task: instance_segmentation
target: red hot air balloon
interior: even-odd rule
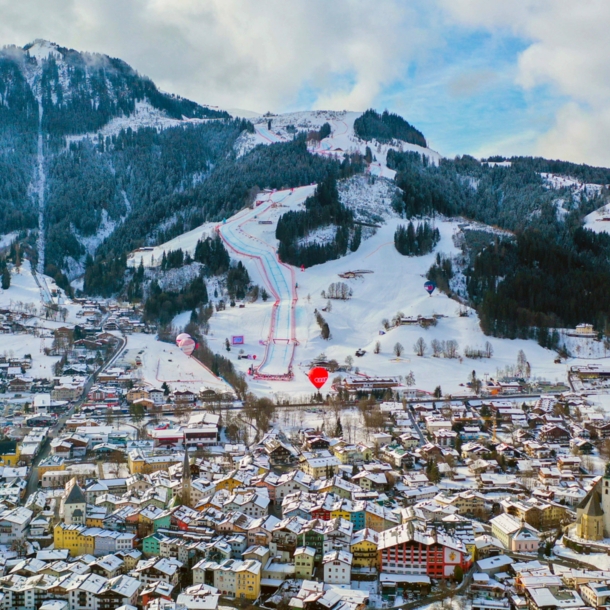
[[[316,367],[311,369],[308,376],[310,381],[318,390],[325,384],[328,379],[329,373],[325,368],[321,367]]]
[[[190,357],[197,345],[195,341],[188,333],[182,333],[176,337],[176,343],[180,350]]]

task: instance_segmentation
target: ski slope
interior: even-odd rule
[[[458,303],[437,291],[430,298],[422,286],[438,251],[452,257],[461,253],[454,239],[460,231],[461,219],[435,221],[442,238],[434,252],[421,257],[404,257],[395,250],[393,237],[397,226],[406,223],[389,212],[383,225],[354,252],[338,259],[302,271],[277,262],[275,231],[276,220],[289,209],[298,209],[315,187],[310,187],[264,194],[258,207],[241,212],[218,227],[232,258],[243,261],[254,284],[263,285],[275,299],[274,303],[259,301],[217,312],[210,320],[210,333],[207,338],[211,348],[231,360],[238,371],[247,372],[254,360],[240,359],[237,349],[224,350],[225,339],[235,334],[245,335],[244,350],[262,364],[248,382],[253,393],[277,398],[306,399],[314,391],[307,377],[311,361],[322,353],[342,365],[349,355],[353,361],[351,371],[374,376],[405,377],[411,371],[415,374],[416,388],[430,393],[440,384],[444,393],[464,393],[466,381],[474,368],[480,378],[495,377],[498,370],[516,364],[518,351],[523,349],[532,367],[532,376],[553,381],[566,379],[566,366],[554,364],[555,353],[530,340],[509,340],[484,336],[476,312],[470,309],[467,316],[460,315]],[[493,345],[493,358],[480,360],[436,358],[431,355],[430,346],[433,339],[457,341],[462,355],[466,346],[482,348],[487,340]],[[327,298],[321,295],[332,282],[346,281],[353,291],[353,297],[346,301],[332,301],[332,310],[322,313],[331,329],[331,340],[322,340],[315,313],[327,307]],[[426,330],[416,325],[393,328],[381,335],[383,318],[392,319],[399,310],[406,316],[440,316],[437,326]],[[424,357],[416,357],[412,346],[422,336],[429,347]],[[338,275],[351,270],[367,270],[371,272],[359,278],[344,280]],[[399,359],[393,352],[397,342],[405,348]],[[367,351],[363,357],[354,357],[359,347]],[[291,292],[291,277],[299,284]],[[380,354],[374,354],[377,340],[380,344]],[[259,224],[259,220],[272,221],[271,225]],[[370,194],[375,193],[375,185],[369,185]],[[329,381],[322,392],[330,391]],[[286,341],[269,341],[270,337]]]
[[[598,233],[610,233],[610,204],[607,204],[584,217],[584,227]]]
[[[271,313],[268,333],[265,339],[261,339],[265,344],[265,351],[261,362],[255,369],[254,374],[255,378],[272,380],[289,380],[293,378],[293,363],[298,342],[296,334],[296,310],[298,298],[294,268],[279,261],[275,244],[261,239],[252,234],[250,227],[258,227],[261,221],[274,222],[269,218],[279,205],[295,205],[302,202],[313,193],[314,185],[291,190],[268,193],[257,200],[253,209],[244,210],[217,227],[218,233],[232,252],[240,257],[246,257],[255,263],[263,280],[263,285],[275,299]]]
[[[238,153],[243,156],[258,144],[265,145],[292,140],[296,132],[307,132],[317,130],[326,122],[332,127],[330,136],[310,146],[310,153],[341,159],[345,153],[351,154],[357,152],[364,154],[368,146],[372,150],[375,159],[368,169],[369,173],[390,179],[394,178],[395,172],[387,167],[386,159],[388,150],[392,149],[396,150],[417,152],[427,157],[431,163],[438,164],[441,158],[440,154],[434,150],[405,142],[397,141],[392,144],[380,143],[376,141],[363,141],[354,133],[354,122],[363,112],[333,111],[304,111],[277,115],[252,117],[250,121],[254,124],[255,132],[241,138],[237,145]]]

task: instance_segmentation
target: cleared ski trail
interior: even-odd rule
[[[276,249],[270,244],[265,242],[248,232],[247,224],[256,223],[273,209],[274,204],[286,201],[295,195],[293,190],[270,193],[253,209],[244,210],[217,227],[218,232],[225,243],[237,255],[247,257],[255,261],[261,272],[267,290],[275,299],[272,311],[265,352],[262,360],[255,372],[255,377],[269,379],[288,380],[293,378],[293,365],[295,350],[297,345],[295,312],[298,299],[294,268],[279,261]]]

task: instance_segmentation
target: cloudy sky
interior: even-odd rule
[[[165,89],[203,103],[262,112],[323,108],[361,110],[371,106],[398,112],[423,131],[432,147],[446,155],[535,154],[610,166],[610,0],[334,0],[0,0],[0,44],[24,44],[41,37],[65,46],[120,57]]]

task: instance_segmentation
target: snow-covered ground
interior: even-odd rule
[[[610,558],[607,554],[601,553],[581,554],[564,546],[562,541],[558,542],[553,549],[555,555],[583,563],[594,567],[599,570],[610,570]]]
[[[349,355],[362,373],[384,376],[405,376],[413,370],[417,388],[431,392],[439,384],[446,393],[464,392],[463,385],[474,368],[481,378],[486,374],[495,376],[497,370],[515,364],[518,351],[524,350],[532,366],[532,375],[553,381],[566,379],[566,366],[554,364],[555,353],[542,348],[533,341],[499,339],[482,335],[475,311],[467,317],[458,316],[458,304],[439,292],[429,297],[423,288],[426,273],[439,251],[453,257],[460,252],[454,244],[454,235],[460,230],[458,221],[437,221],[436,225],[442,236],[434,253],[420,257],[403,257],[394,249],[393,238],[396,227],[404,222],[397,218],[387,218],[386,223],[361,245],[358,251],[340,259],[302,271],[295,269],[298,299],[295,312],[297,345],[295,356],[295,379],[291,382],[250,380],[251,390],[261,394],[287,394],[306,397],[313,389],[306,376],[311,360],[322,353],[342,364]],[[214,314],[210,321],[211,332],[208,339],[213,349],[232,359],[238,370],[247,371],[252,360],[238,360],[236,347],[227,353],[224,348],[225,339],[237,334],[245,336],[244,351],[262,360],[266,347],[260,343],[267,340],[272,312],[272,302],[259,302],[240,308],[231,308]],[[488,340],[495,350],[492,358],[476,361],[434,358],[428,353],[422,358],[415,356],[413,346],[420,335],[429,347],[432,339],[457,341],[462,354],[465,347],[482,347]],[[252,218],[247,227],[248,234],[266,244],[276,245],[275,224],[279,216],[305,198],[309,187],[274,194],[277,201],[289,193],[294,200],[284,199],[281,207],[269,208],[264,217],[273,225],[260,225]],[[332,301],[332,311],[323,314],[331,329],[331,341],[323,341],[313,312],[326,306],[327,300],[321,296],[331,282],[346,281],[355,295],[348,301]],[[380,336],[383,318],[391,320],[399,311],[408,316],[442,315],[436,327],[425,330],[418,326],[400,326]],[[246,266],[254,283],[266,286],[266,277],[255,260],[232,251],[231,256]],[[343,281],[338,274],[353,270],[372,271],[357,279]],[[393,351],[396,343],[402,344],[405,352],[397,359]],[[361,358],[355,358],[354,353],[360,347],[368,352]],[[381,342],[380,354],[373,353],[376,341]]]
[[[269,334],[260,340],[265,342],[265,351],[256,371],[260,375],[272,376],[291,375],[296,345],[296,317],[295,304],[297,300],[297,291],[294,268],[279,261],[276,250],[276,241],[274,236],[260,235],[260,227],[266,227],[267,234],[269,225],[260,225],[259,222],[272,222],[274,226],[284,207],[298,207],[315,191],[315,185],[258,196],[254,209],[246,209],[218,226],[219,233],[232,252],[238,256],[247,259],[256,266],[261,278],[261,283],[269,292],[274,300],[270,315]]]
[[[140,357],[142,364],[136,369],[138,378],[153,387],[158,388],[165,382],[174,390],[189,390],[198,394],[203,387],[222,393],[233,391],[226,382],[212,374],[209,370],[196,360],[187,356],[175,345],[157,341],[155,336],[146,334],[134,334],[127,337],[127,346],[117,362],[118,365],[122,361],[136,367],[136,356]]]
[[[331,135],[310,148],[312,153],[342,159],[344,154],[358,152],[364,154],[367,146],[371,149],[375,159],[369,168],[371,174],[393,179],[396,172],[387,168],[386,161],[387,153],[390,148],[397,150],[418,152],[428,157],[431,162],[438,163],[441,157],[438,152],[412,144],[398,141],[394,145],[382,144],[375,141],[366,142],[357,137],[354,132],[354,122],[363,112],[333,111],[318,111],[297,112],[268,116],[259,116],[250,118],[255,128],[255,134],[243,135],[235,145],[239,154],[245,154],[259,144],[268,144],[291,140],[296,132],[307,132],[319,129],[326,122],[331,126]]]
[[[146,100],[136,101],[135,111],[132,115],[114,118],[94,134],[85,133],[66,137],[67,144],[96,137],[99,132],[104,138],[118,135],[120,131],[130,128],[134,130],[147,127],[151,127],[159,130],[164,129],[192,124],[198,124],[208,122],[215,119],[175,119],[167,117],[165,113],[155,108]]]
[[[157,267],[161,265],[163,254],[175,250],[181,249],[192,256],[194,254],[197,242],[213,235],[214,234],[217,223],[206,223],[165,243],[158,246],[142,249],[131,253],[128,257],[127,262],[127,266],[136,268],[142,263],[144,267]]]
[[[555,189],[568,188],[575,194],[579,194],[592,195],[597,194],[602,190],[602,185],[589,183],[584,183],[576,179],[563,175],[547,173],[541,173],[542,178],[549,187]]]
[[[376,223],[385,218],[395,216],[391,208],[391,202],[398,189],[393,181],[386,179],[376,179],[369,176],[357,175],[338,183],[339,199],[343,204],[354,212],[357,221]]]
[[[587,215],[584,220],[584,227],[599,233],[603,232],[610,233],[610,204],[606,204],[597,210]]]
[[[18,232],[11,232],[11,233],[0,235],[0,249],[8,248],[11,244],[17,237],[18,236]]]
[[[565,345],[568,351],[573,358],[598,359],[610,357],[610,351],[606,347],[604,341],[598,341],[596,337],[584,337],[570,336],[567,330],[560,330],[560,344]]]

